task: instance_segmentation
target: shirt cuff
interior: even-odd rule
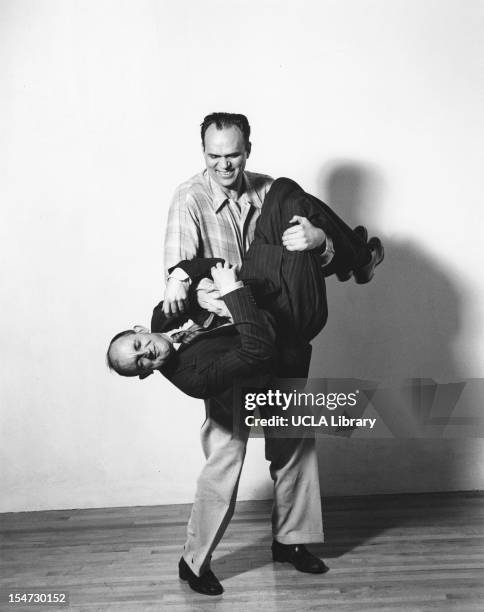
[[[220,291],[220,295],[223,296],[231,292],[244,286],[243,282],[239,280],[227,287],[222,291]]]
[[[180,281],[191,281],[190,277],[189,276],[183,269],[179,268],[176,268],[169,274],[168,279],[169,279],[173,278]]]
[[[331,238],[326,234],[326,243],[325,250],[320,254],[321,264],[322,267],[326,267],[332,260],[335,254],[333,243]]]

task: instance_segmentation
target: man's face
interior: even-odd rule
[[[112,344],[109,352],[111,360],[116,370],[124,375],[130,376],[137,375],[144,377],[156,369],[160,368],[166,361],[174,350],[172,343],[165,334],[144,332],[139,332],[124,336],[117,340]]]
[[[239,189],[242,181],[242,175],[251,150],[246,148],[243,135],[240,129],[236,126],[232,126],[218,130],[215,124],[211,124],[205,132],[204,145],[204,155],[207,169],[211,178],[223,188],[232,189]]]

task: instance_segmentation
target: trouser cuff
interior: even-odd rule
[[[187,553],[183,553],[183,558],[191,570],[195,575],[199,577],[209,566],[211,556],[207,561],[201,562],[194,557],[193,554]]]
[[[281,535],[273,534],[274,539],[281,544],[289,545],[298,544],[320,543],[324,542],[324,532],[304,532],[293,532],[288,535]]]

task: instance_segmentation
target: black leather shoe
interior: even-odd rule
[[[213,596],[222,594],[224,590],[218,579],[210,569],[206,570],[200,577],[196,576],[182,557],[179,562],[179,578],[188,583],[191,589],[201,594]]]
[[[373,237],[367,243],[371,253],[371,258],[369,263],[354,271],[354,277],[357,284],[364,284],[369,282],[373,278],[376,266],[377,266],[384,260],[384,248],[379,238]]]
[[[353,231],[355,232],[365,245],[368,241],[368,232],[365,226],[360,225],[360,226],[355,227]],[[350,279],[353,275],[353,271],[348,269],[344,270],[336,270],[336,276],[340,282],[345,282]]]
[[[364,243],[368,243],[368,232],[366,227],[362,225],[361,225],[354,228],[354,232],[361,238]]]
[[[293,545],[284,545],[274,540],[272,544],[272,553],[273,561],[280,562],[289,562],[299,571],[308,573],[321,574],[330,570],[324,562],[307,550],[305,546],[301,544]]]

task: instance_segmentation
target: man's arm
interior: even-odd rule
[[[198,217],[196,202],[193,195],[189,192],[189,188],[184,184],[177,188],[173,197],[168,213],[164,244],[164,264],[165,274],[180,261],[195,258],[199,252],[199,233],[200,221]]]
[[[187,289],[191,287],[196,287],[202,278],[211,278],[211,269],[218,263],[224,263],[224,260],[220,258],[194,258],[196,259],[180,261],[167,272],[170,274],[180,273],[176,275],[181,279],[184,279]],[[166,331],[182,325],[193,315],[189,308],[188,303],[183,313],[178,313],[174,315],[167,314],[163,300],[154,308],[151,323],[151,330],[158,332]],[[223,308],[224,301],[212,299],[211,302],[218,301]],[[205,308],[213,313],[213,308]],[[225,313],[216,313],[226,317]],[[219,295],[218,291],[213,293]]]
[[[219,263],[223,264],[225,259],[219,258],[194,258],[190,260],[186,259],[181,261],[168,270],[170,275],[177,269],[181,269],[189,278],[192,284],[196,284],[204,277],[211,277],[211,269]]]
[[[196,296],[196,301],[201,308],[220,316],[230,318],[231,316],[224,302],[220,296],[220,292],[215,288],[214,283],[211,278],[211,268],[218,263],[224,264],[223,258],[196,258],[192,260],[187,260],[180,262],[173,268],[169,270],[170,275],[174,276],[180,280],[187,280],[190,287],[189,291],[194,292]],[[188,309],[194,300],[190,297]]]
[[[188,283],[170,275],[167,271],[174,267],[179,261],[192,259],[197,256],[199,249],[199,223],[195,203],[186,185],[182,185],[176,190],[169,209],[164,244],[164,259],[165,273],[167,278],[164,296],[164,312],[167,317],[179,315],[185,312],[188,306]]]

